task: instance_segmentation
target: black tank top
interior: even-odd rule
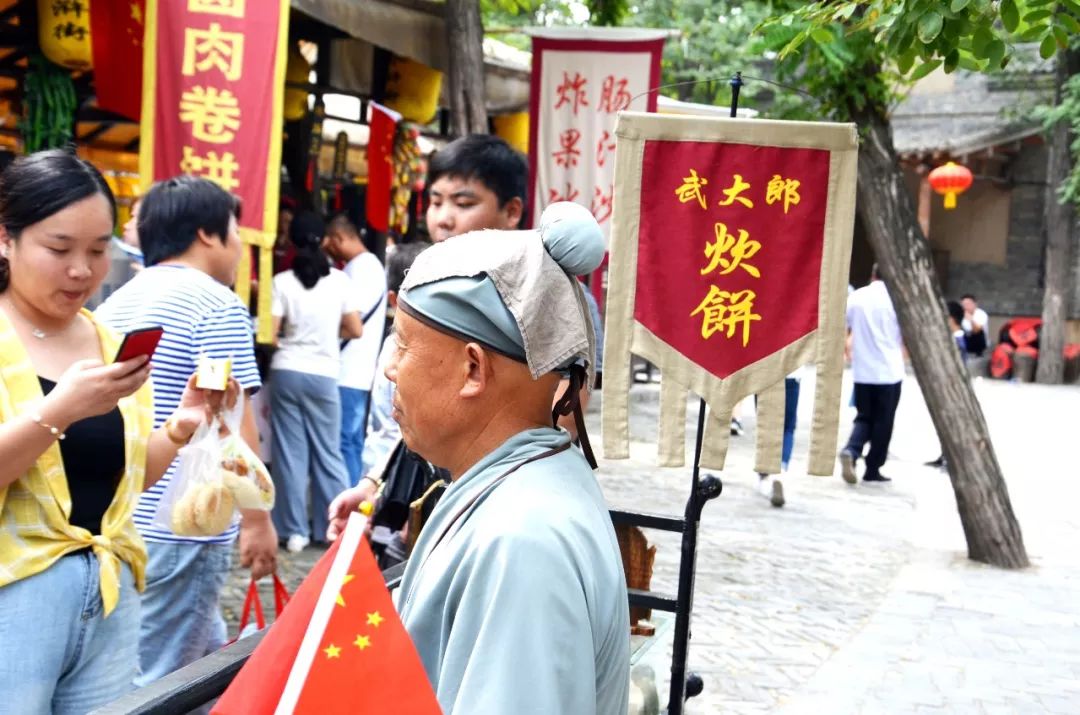
[[[124,428],[122,416],[118,407],[105,414],[77,421],[67,428],[65,438],[59,444],[72,504],[69,522],[73,525],[83,527],[95,535],[101,534],[101,522],[113,499],[125,467]],[[55,382],[39,377],[43,393],[47,394],[57,386]]]

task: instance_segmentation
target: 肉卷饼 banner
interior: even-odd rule
[[[276,234],[280,173],[282,115],[289,7],[287,0],[147,0],[144,51],[140,157],[140,175],[144,185],[184,173],[207,178],[243,199],[240,233],[245,243],[259,247],[258,339],[264,343],[271,339],[270,302],[273,245]],[[250,251],[244,251],[235,288],[245,303],[249,297],[251,268]]]
[[[660,83],[660,62],[667,30],[608,28],[546,28],[532,30],[532,64],[529,129],[530,185],[529,212],[535,227],[545,206],[558,201],[572,201],[589,208],[608,237],[612,212],[615,147],[615,126],[618,113],[625,110],[656,112],[657,94],[654,90]],[[592,289],[599,302],[601,281],[593,279]]]
[[[809,473],[832,474],[845,332],[844,313],[854,218],[857,142],[855,125],[653,115],[629,112],[619,116],[615,185],[616,208],[611,233],[606,330],[603,417],[605,458],[626,457],[630,353],[637,354],[659,367],[662,374],[659,440],[660,462],[666,466],[680,466],[684,461],[687,394],[692,391],[706,401],[710,410],[701,465],[722,469],[733,406],[748,395],[758,395],[757,472],[779,472],[785,376],[807,363],[817,366]]]

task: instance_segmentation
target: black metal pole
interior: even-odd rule
[[[738,103],[740,91],[743,85],[743,81],[741,77],[741,72],[736,72],[729,82],[732,89],[732,97],[730,109],[730,117],[735,118],[737,114]]]
[[[692,478],[691,493],[686,505],[681,552],[675,624],[673,638],[673,650],[668,708],[667,715],[682,715],[685,701],[687,656],[690,634],[690,622],[692,609],[696,556],[697,529],[703,502],[700,498],[700,458],[702,453],[706,406],[705,399],[700,399],[699,403]]]

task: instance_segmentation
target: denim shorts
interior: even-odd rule
[[[42,572],[0,587],[0,713],[18,715],[45,713],[81,715],[117,699],[130,690],[137,671],[140,612],[140,597],[135,589],[130,568],[125,562],[121,567],[119,600],[113,611],[105,618],[100,592],[98,559],[87,549],[67,555]]]

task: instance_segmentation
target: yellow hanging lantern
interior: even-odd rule
[[[308,110],[308,91],[287,87],[284,94],[283,113],[284,119],[288,121],[294,121],[302,118]],[[289,49],[286,67],[286,81],[307,84],[309,80],[310,66],[296,44],[292,44]]]
[[[90,28],[90,0],[65,0],[61,3],[54,0],[38,0],[39,43],[44,56],[52,62],[70,69],[85,70],[92,68],[92,58]]]
[[[493,122],[496,135],[502,138],[515,149],[524,154],[528,154],[529,136],[529,116],[528,111],[510,114],[493,116]]]
[[[386,88],[387,98],[384,104],[402,115],[405,120],[425,124],[429,123],[436,115],[441,89],[442,73],[408,58],[394,56],[390,64]]]

